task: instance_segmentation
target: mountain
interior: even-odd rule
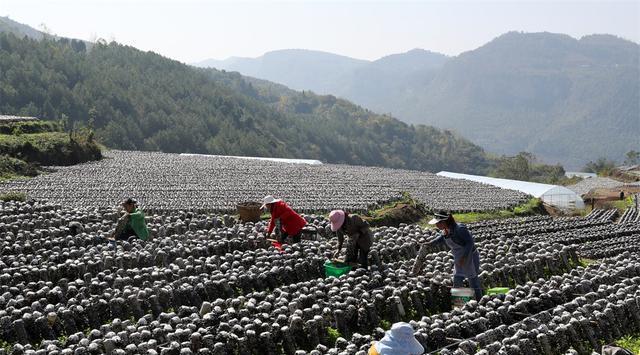
[[[377,112],[389,113],[409,123],[427,124],[454,130],[492,152],[511,155],[525,150],[548,162],[559,162],[575,170],[596,157],[619,159],[629,150],[640,148],[640,103],[639,45],[610,35],[592,35],[577,39],[562,34],[509,32],[478,48],[452,58],[422,50],[415,50],[382,58],[376,61],[362,63],[350,72],[331,79],[333,86],[320,81],[330,77],[315,67],[308,58],[303,61],[294,56],[284,56],[271,63],[280,63],[281,69],[270,67],[268,75],[257,66],[247,67],[226,62],[216,63],[222,68],[288,85],[293,83],[285,68],[296,65],[296,70],[308,73],[305,81],[296,80],[294,87],[342,97]],[[244,61],[259,62],[261,57]]]
[[[0,16],[0,32],[8,33],[12,33],[18,37],[22,37],[26,36],[33,39],[39,40],[44,38],[45,34],[27,25],[12,20],[8,17],[4,17]]]
[[[319,51],[295,49],[288,49],[270,52],[258,58],[250,58],[232,57],[223,61],[209,60],[196,64],[196,66],[207,67],[212,67],[229,71],[237,71],[247,76],[252,76],[271,81],[276,81],[296,90],[310,90],[310,84],[315,92],[322,93],[335,93],[336,84],[342,81],[342,76],[350,74],[353,70],[366,63],[366,61]]]
[[[405,53],[395,54],[384,57],[357,68],[348,75],[342,77],[342,82],[335,90],[336,95],[346,98],[377,112],[387,112],[402,116],[407,115],[412,108],[417,106],[422,98],[422,91],[415,89],[424,87],[429,84],[437,72],[449,58],[445,55],[420,49],[415,49]]]
[[[577,40],[569,36],[547,33],[521,33],[513,32],[504,35],[477,49],[463,54],[447,62],[424,91],[423,99],[410,115],[405,117],[408,121],[432,124],[438,127],[453,129],[493,152],[509,154],[519,151],[529,151],[549,162],[559,162],[576,169],[595,157],[618,159],[628,151],[640,147],[640,48],[638,44],[608,35],[593,35]]]
[[[311,90],[320,94],[329,94],[346,98],[375,111],[390,112],[389,107],[405,106],[410,107],[414,104],[414,87],[423,86],[433,77],[435,73],[449,58],[444,55],[420,49],[416,49],[403,53],[390,55],[374,61],[361,60],[320,51],[291,49],[269,52],[260,57],[254,58],[231,57],[225,60],[208,59],[192,65],[207,68],[214,68],[227,71],[236,71],[244,75],[280,83],[296,90]]]
[[[318,159],[326,162],[357,164],[432,171],[449,170],[481,173],[490,167],[491,162],[481,148],[451,132],[420,125],[408,125],[388,115],[379,115],[331,95],[322,96],[307,92],[298,92],[274,83],[244,77],[237,73],[195,68],[150,52],[144,52],[128,46],[100,41],[89,48],[67,39],[46,38],[42,40],[19,38],[11,33],[0,33],[0,110],[3,114],[32,116],[65,122],[68,128],[92,129],[101,143],[113,148],[139,150]]]

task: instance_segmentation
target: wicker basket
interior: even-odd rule
[[[261,212],[260,208],[261,204],[257,202],[250,201],[248,202],[241,203],[237,205],[237,209],[239,217],[242,222],[257,222],[260,220]]]

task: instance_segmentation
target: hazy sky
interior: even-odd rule
[[[402,52],[415,48],[422,48],[451,55],[476,48],[505,32],[512,30],[530,32],[545,31],[568,34],[576,38],[593,33],[610,33],[636,42],[640,42],[640,1],[493,1],[413,1],[409,2],[387,1],[290,1],[286,2],[260,1],[245,2],[181,0],[165,1],[137,0],[57,0],[0,0],[0,14],[39,29],[43,23],[55,34],[89,40],[101,37],[159,53],[186,62],[192,62],[210,58],[222,59],[232,56],[258,56],[275,49],[298,48],[321,50],[364,59],[375,59],[388,54]]]

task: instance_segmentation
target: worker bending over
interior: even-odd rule
[[[334,254],[334,258],[337,258],[343,246],[344,238],[345,233],[348,236],[347,247],[345,259],[345,263],[358,262],[362,268],[368,268],[368,255],[373,242],[373,238],[370,231],[368,223],[356,215],[351,215],[342,210],[334,210],[329,214],[330,226],[332,231],[337,233],[338,239],[338,246],[337,250]]]
[[[462,287],[464,279],[467,278],[470,286],[474,291],[476,300],[481,300],[483,293],[479,278],[480,266],[480,258],[473,237],[464,224],[458,224],[450,213],[441,210],[435,214],[434,218],[428,223],[436,226],[441,232],[439,236],[422,247],[413,269],[413,275],[418,274],[422,266],[422,260],[426,255],[426,247],[441,244],[446,244],[452,252],[454,261],[454,266],[453,287]]]
[[[286,242],[287,237],[291,237],[293,243],[297,243],[301,241],[302,230],[307,224],[306,220],[298,214],[288,205],[280,199],[277,199],[270,195],[263,197],[263,202],[262,209],[267,209],[271,215],[266,235],[268,239],[276,226],[276,220],[280,220],[280,236],[278,241],[282,243]]]

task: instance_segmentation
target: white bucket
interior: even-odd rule
[[[461,308],[468,302],[475,299],[475,294],[473,288],[451,288],[451,296],[452,304],[454,308]]]

